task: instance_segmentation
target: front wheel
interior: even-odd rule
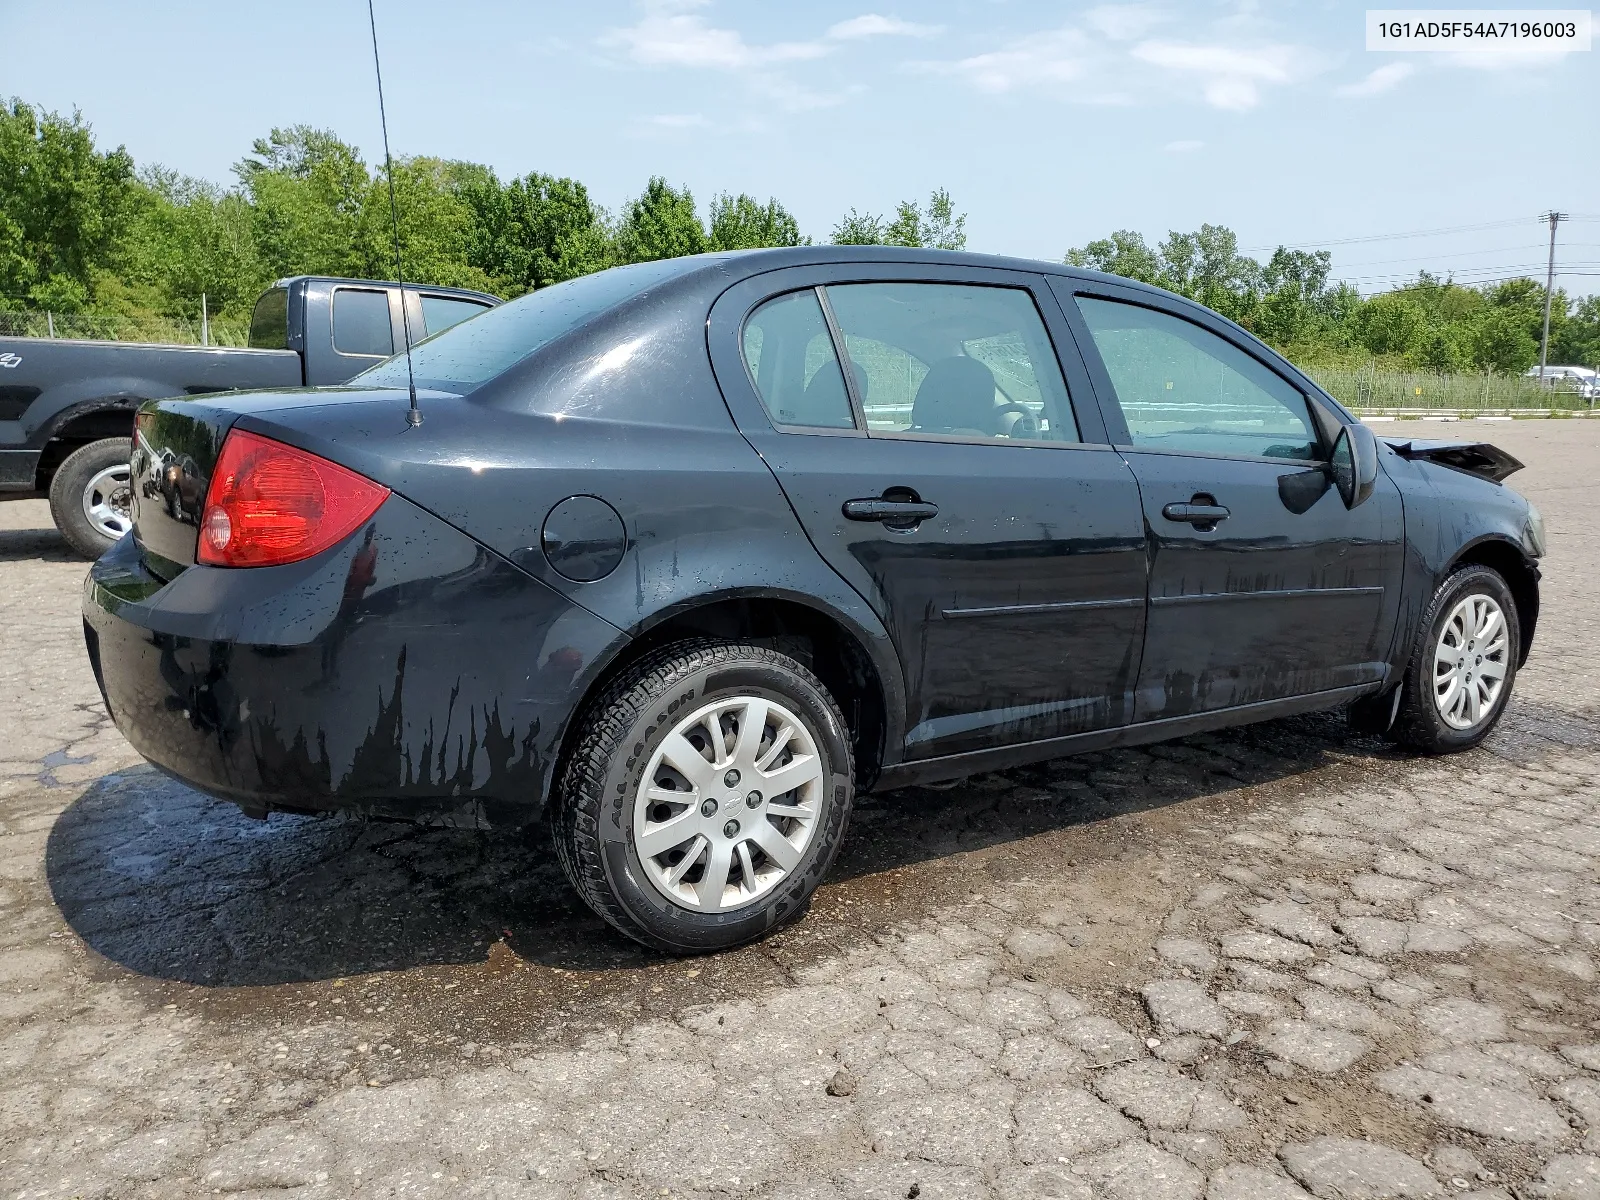
[[[132,528],[130,470],[131,439],[125,438],[105,438],[83,446],[66,457],[54,473],[48,493],[53,522],[74,551],[85,558],[96,559]]]
[[[1466,749],[1479,744],[1497,724],[1510,698],[1520,654],[1520,632],[1515,601],[1505,581],[1496,571],[1482,565],[1458,568],[1441,583],[1425,615],[1405,678],[1394,732],[1401,743],[1425,753],[1437,754]]]
[[[715,951],[743,944],[800,915],[837,854],[847,826],[853,798],[851,746],[838,706],[817,678],[798,661],[766,647],[697,639],[651,653],[608,685],[577,718],[582,723],[553,800],[554,841],[567,876],[591,908],[619,931],[648,946],[679,955]]]

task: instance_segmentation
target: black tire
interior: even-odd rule
[[[566,875],[587,904],[617,930],[648,947],[674,954],[712,953],[747,943],[802,915],[815,889],[830,868],[845,835],[853,802],[853,768],[850,740],[836,702],[810,670],[788,656],[762,646],[695,639],[656,650],[607,684],[579,713],[575,744],[562,768],[552,804],[553,840]],[[742,906],[719,912],[701,912],[676,903],[648,876],[635,843],[634,806],[642,778],[662,744],[678,725],[710,702],[747,695],[779,703],[799,720],[821,759],[814,827],[796,864],[770,888]],[[717,810],[714,819],[746,816],[735,809]]]
[[[1403,683],[1399,710],[1392,733],[1396,741],[1412,749],[1434,755],[1466,750],[1480,743],[1495,727],[1511,697],[1520,653],[1520,627],[1514,598],[1504,579],[1489,567],[1470,565],[1455,570],[1441,582],[1423,618]],[[1469,728],[1457,728],[1446,721],[1434,700],[1435,649],[1455,608],[1471,595],[1483,595],[1499,606],[1506,626],[1502,686],[1494,699]]]
[[[49,487],[49,501],[53,522],[74,551],[85,558],[96,559],[118,540],[106,534],[92,521],[86,509],[86,494],[103,473],[120,465],[126,468],[131,454],[131,438],[106,438],[82,446],[67,457],[56,470]]]

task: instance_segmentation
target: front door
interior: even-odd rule
[[[853,279],[787,291],[758,303],[741,326],[746,378],[760,404],[735,408],[742,427],[775,472],[814,547],[880,613],[903,666],[908,704],[905,757],[919,759],[1104,728],[1128,722],[1144,617],[1145,561],[1138,493],[1131,471],[1108,446],[1085,443],[1033,287],[996,271],[1010,286],[939,279],[862,280],[859,265]]]
[[[1339,418],[1240,346],[1174,311],[1081,294],[1076,301],[1125,427],[1114,434],[1139,483],[1151,550],[1148,626],[1135,706],[1135,721],[1175,717],[1370,683],[1383,679],[1399,592],[1402,519],[1398,492],[1384,476],[1368,502],[1348,511],[1322,468]]]

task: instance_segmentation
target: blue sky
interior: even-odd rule
[[[691,187],[702,202],[720,190],[777,196],[819,240],[849,207],[881,213],[943,185],[967,214],[970,249],[1050,259],[1119,227],[1155,238],[1208,221],[1232,226],[1248,250],[1309,243],[1334,250],[1336,272],[1373,291],[1425,267],[1471,280],[1542,269],[1545,230],[1536,217],[1551,206],[1575,214],[1558,243],[1569,292],[1600,291],[1600,78],[1594,52],[1525,58],[1367,53],[1361,5],[1343,2],[1075,4],[982,0],[896,5],[884,0],[822,0],[802,6],[727,0],[530,4],[377,0],[394,151],[487,161],[504,177],[534,169],[581,178],[598,201],[613,209],[655,173]],[[6,17],[5,92],[60,110],[80,107],[104,144],[125,144],[136,158],[217,180],[269,127],[303,122],[334,129],[373,158],[381,151],[363,0],[276,0],[272,5],[12,3]],[[1400,239],[1387,236],[1442,228],[1456,232]]]

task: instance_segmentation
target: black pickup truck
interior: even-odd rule
[[[97,557],[130,528],[128,463],[135,410],[144,400],[243,389],[337,385],[403,348],[405,319],[414,342],[500,303],[494,295],[455,289],[394,284],[387,282],[300,276],[278,281],[260,296],[253,311],[247,348],[143,344],[55,339],[0,337],[0,500],[48,495],[55,524],[72,547],[86,557]]]

